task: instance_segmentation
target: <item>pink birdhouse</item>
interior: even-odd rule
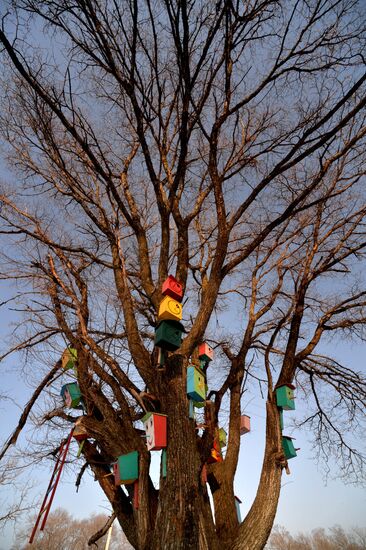
[[[243,435],[250,432],[250,417],[246,415],[242,415],[241,417],[240,430],[240,435]]]
[[[206,343],[205,342],[199,345],[199,358],[205,361],[212,361],[213,359],[214,352],[212,348]]]
[[[170,275],[169,275],[167,279],[165,281],[162,286],[162,294],[166,296],[170,296],[171,297],[179,302],[181,302],[183,298],[183,288],[182,284],[177,281],[174,276]]]

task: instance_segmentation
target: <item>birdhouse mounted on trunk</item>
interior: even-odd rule
[[[213,360],[214,353],[213,349],[205,342],[199,345],[199,359],[205,362],[209,362]]]
[[[240,430],[240,435],[243,435],[250,432],[250,417],[246,415],[241,415]]]
[[[141,419],[144,424],[144,428],[146,433],[146,443],[148,451],[157,450],[161,450],[167,446],[167,415],[156,413],[149,412]]]
[[[184,331],[184,327],[180,322],[168,320],[169,321],[161,321],[156,329],[155,336],[155,346],[162,348],[164,350],[171,351],[175,351],[180,347],[182,340],[182,335]]]
[[[182,301],[183,295],[183,288],[182,284],[177,281],[174,276],[170,275],[169,275],[167,279],[165,281],[162,286],[162,294],[166,296],[169,296],[174,299],[180,302]]]
[[[62,386],[60,394],[64,401],[65,406],[71,408],[75,408],[79,406],[81,399],[81,394],[80,389],[77,383],[69,383]]]
[[[214,440],[213,447],[211,450],[211,454],[209,458],[207,459],[207,463],[210,463],[223,462],[222,454],[221,453],[221,449],[219,441],[215,438]]]
[[[138,455],[138,451],[132,451],[132,452],[119,456],[116,463],[114,465],[114,476],[116,485],[125,484],[131,484],[135,482],[138,478],[138,474],[139,470],[138,463],[139,456]]]
[[[222,428],[219,428],[218,433],[220,447],[221,449],[227,446],[227,435],[226,431]]]
[[[182,304],[177,301],[169,296],[166,296],[160,303],[158,313],[158,321],[168,320],[177,321],[179,322],[182,318]]]
[[[276,400],[277,406],[285,410],[295,410],[295,406],[294,393],[295,386],[290,384],[286,385],[283,385],[276,388]]]
[[[290,459],[296,457],[297,455],[296,449],[294,447],[293,440],[294,439],[288,436],[283,436],[282,439],[282,445],[283,449],[286,459]]]
[[[74,368],[77,360],[77,350],[74,348],[69,347],[64,350],[61,359],[62,369],[67,370]]]
[[[202,371],[193,366],[189,366],[187,369],[187,394],[189,398],[195,402],[200,402],[205,401],[206,395],[206,382],[205,377]]]

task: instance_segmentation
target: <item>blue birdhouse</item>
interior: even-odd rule
[[[205,401],[206,395],[206,382],[205,377],[202,371],[193,366],[189,366],[187,369],[187,394],[189,398],[195,402],[200,402]]]

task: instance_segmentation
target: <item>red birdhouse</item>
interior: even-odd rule
[[[144,426],[146,434],[146,443],[148,451],[155,450],[161,450],[167,446],[167,415],[149,412],[142,419]]]
[[[220,444],[218,440],[214,439],[213,447],[211,450],[211,456],[207,459],[207,463],[223,462],[223,458],[222,457]]]
[[[177,281],[174,276],[170,275],[169,275],[167,279],[165,281],[162,286],[162,294],[166,296],[169,296],[173,298],[179,302],[181,302],[183,298],[183,288],[182,284]]]

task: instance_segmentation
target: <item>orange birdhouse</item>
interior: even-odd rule
[[[211,456],[207,459],[207,463],[210,463],[223,462],[222,454],[221,453],[221,449],[219,441],[215,438],[214,440],[213,447],[211,450]]]

